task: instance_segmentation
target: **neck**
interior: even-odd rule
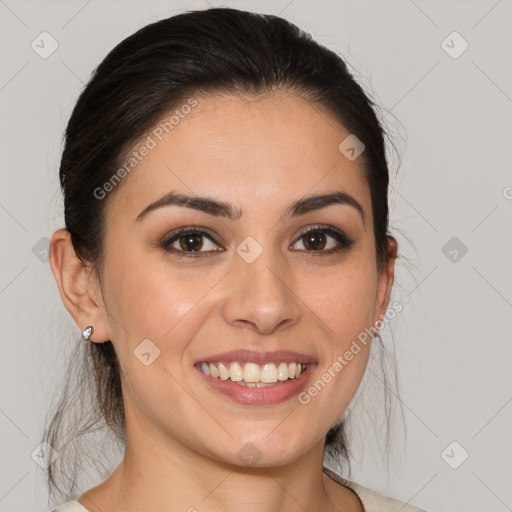
[[[126,448],[123,460],[113,473],[99,485],[79,497],[79,501],[91,512],[133,512],[143,510],[202,512],[211,512],[221,510],[225,512],[255,512],[321,510],[328,512],[339,510],[361,510],[351,491],[334,482],[323,473],[324,444],[323,439],[293,462],[284,465],[269,467],[240,467],[207,457],[164,435],[161,431],[146,428],[137,432],[136,440],[127,433]]]

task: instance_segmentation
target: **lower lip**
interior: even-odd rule
[[[246,405],[262,406],[279,404],[299,394],[306,384],[316,364],[308,364],[306,370],[297,378],[277,383],[273,386],[257,387],[248,387],[239,385],[229,380],[224,381],[206,374],[200,368],[196,368],[204,379],[211,387],[239,404]]]

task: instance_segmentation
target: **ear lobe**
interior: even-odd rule
[[[61,298],[66,308],[73,317],[81,332],[88,326],[93,326],[94,333],[89,341],[103,342],[110,339],[110,332],[107,321],[100,287],[91,267],[87,266],[78,258],[72,245],[70,233],[65,229],[59,229],[54,233],[50,244],[49,259],[51,268],[59,289]]]
[[[394,272],[396,257],[397,259],[398,244],[395,238],[391,236],[388,236],[388,248],[387,259],[384,264],[378,279],[377,302],[376,312],[377,316],[374,320],[374,324],[384,316],[389,303],[392,285],[394,280]]]

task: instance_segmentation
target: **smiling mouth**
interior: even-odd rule
[[[244,364],[237,362],[218,362],[214,363],[200,362],[195,365],[205,374],[222,381],[229,381],[245,387],[267,387],[282,384],[288,381],[297,379],[301,375],[307,370],[307,363],[289,362],[257,364],[248,362]]]
[[[195,369],[205,383],[214,391],[236,403],[243,406],[274,406],[291,400],[300,393],[312,378],[312,374],[318,365],[312,358],[298,354],[284,352],[280,354],[276,352],[269,354],[268,358],[262,353],[250,355],[246,352],[242,352],[235,358],[233,353],[217,354],[221,357],[212,358],[208,361],[200,360],[194,364]]]

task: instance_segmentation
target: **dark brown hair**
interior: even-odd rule
[[[166,114],[187,101],[189,97],[218,93],[260,95],[276,91],[291,91],[320,106],[366,146],[362,158],[371,196],[377,264],[379,270],[388,258],[388,170],[385,147],[385,133],[376,114],[375,105],[354,78],[339,55],[315,42],[310,35],[282,18],[226,8],[213,8],[173,16],[144,27],[118,44],[98,66],[76,103],[67,127],[60,169],[60,182],[64,198],[65,225],[70,234],[74,249],[84,264],[93,266],[101,279],[102,244],[104,229],[104,209],[108,201],[98,199],[94,191],[105,184],[123,163],[123,155]],[[48,467],[46,475],[50,494],[56,491],[64,498],[72,497],[76,487],[78,469],[88,454],[80,450],[80,436],[106,428],[122,446],[125,441],[125,428],[119,364],[111,341],[100,343],[79,343],[72,357],[63,394],[50,416],[43,439],[59,452],[59,457]],[[326,452],[334,458],[350,459],[344,421],[339,421],[326,435]],[[78,410],[71,427],[65,425],[72,406]],[[69,456],[75,450],[76,460]]]

